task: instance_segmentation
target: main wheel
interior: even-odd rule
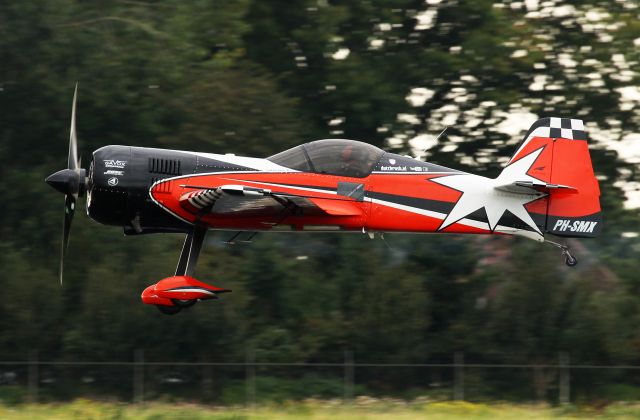
[[[188,300],[176,299],[172,299],[172,302],[177,306],[181,308],[187,308],[192,306],[198,301],[194,299]]]
[[[570,267],[576,266],[578,262],[576,258],[570,255],[567,255],[565,261],[566,265]]]
[[[182,308],[179,306],[174,306],[156,305],[159,311],[166,315],[173,315],[179,313]]]

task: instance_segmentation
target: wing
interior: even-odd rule
[[[239,185],[225,185],[212,189],[196,189],[183,195],[180,199],[181,206],[189,211],[199,213],[211,213],[220,215],[231,214],[239,216],[261,216],[280,215],[284,209],[296,210],[308,215],[357,216],[362,214],[362,210],[350,200],[325,198],[308,195],[299,195],[273,192],[272,190],[256,188]]]

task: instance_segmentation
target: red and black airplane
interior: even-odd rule
[[[596,237],[602,229],[599,186],[593,171],[582,120],[559,118],[543,118],[534,123],[501,174],[494,180],[385,151],[363,142],[339,139],[319,140],[301,145],[264,159],[226,155],[115,145],[105,146],[95,151],[88,171],[80,167],[77,155],[76,122],[76,98],[74,94],[68,162],[68,168],[52,174],[45,181],[66,195],[62,251],[63,262],[77,198],[86,194],[86,210],[89,217],[102,224],[122,226],[126,235],[157,233],[186,233],[186,238],[174,275],[144,289],[142,300],[168,314],[176,313],[200,300],[213,299],[227,290],[206,284],[193,278],[195,267],[207,229],[233,231],[231,241],[251,238],[258,232],[278,231],[299,232],[357,232],[369,234],[392,232],[520,235],[541,242],[548,242],[560,248],[569,267],[578,263],[566,246],[547,240],[548,235],[564,237]]]

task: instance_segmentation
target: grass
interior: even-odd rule
[[[310,400],[303,402],[289,402],[276,405],[260,406],[253,409],[241,407],[210,407],[201,405],[185,404],[149,403],[142,405],[84,400],[77,400],[70,403],[20,405],[16,406],[0,406],[0,419],[146,419],[150,420],[173,419],[251,420],[292,419],[335,420],[345,419],[354,420],[367,420],[392,419],[396,420],[423,419],[445,420],[456,419],[589,419],[596,417],[615,419],[640,419],[640,404],[619,403],[610,405],[602,409],[570,406],[564,407],[551,407],[547,405],[519,405],[507,403],[484,404],[463,402],[426,402],[418,400],[408,403],[396,400],[377,400],[361,398],[349,405],[343,405],[337,400]]]

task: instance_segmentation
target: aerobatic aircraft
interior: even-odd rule
[[[577,119],[543,118],[533,124],[500,175],[491,179],[385,151],[364,142],[341,139],[319,140],[304,144],[263,159],[225,154],[204,153],[118,145],[109,145],[94,151],[88,171],[82,168],[78,160],[76,130],[76,90],[73,98],[68,167],[49,176],[45,182],[66,195],[60,273],[61,284],[64,259],[77,198],[86,195],[86,211],[88,216],[99,223],[123,227],[125,234],[182,233],[187,235],[174,274],[145,289],[141,296],[144,303],[154,305],[163,313],[174,314],[200,300],[216,299],[227,290],[198,281],[192,277],[207,229],[230,231],[230,242],[250,240],[258,232],[356,232],[372,235],[389,232],[515,235],[553,244],[561,249],[567,265],[573,266],[578,262],[566,245],[550,241],[549,236],[573,238],[597,237],[602,228],[599,185],[593,171],[583,122]]]

